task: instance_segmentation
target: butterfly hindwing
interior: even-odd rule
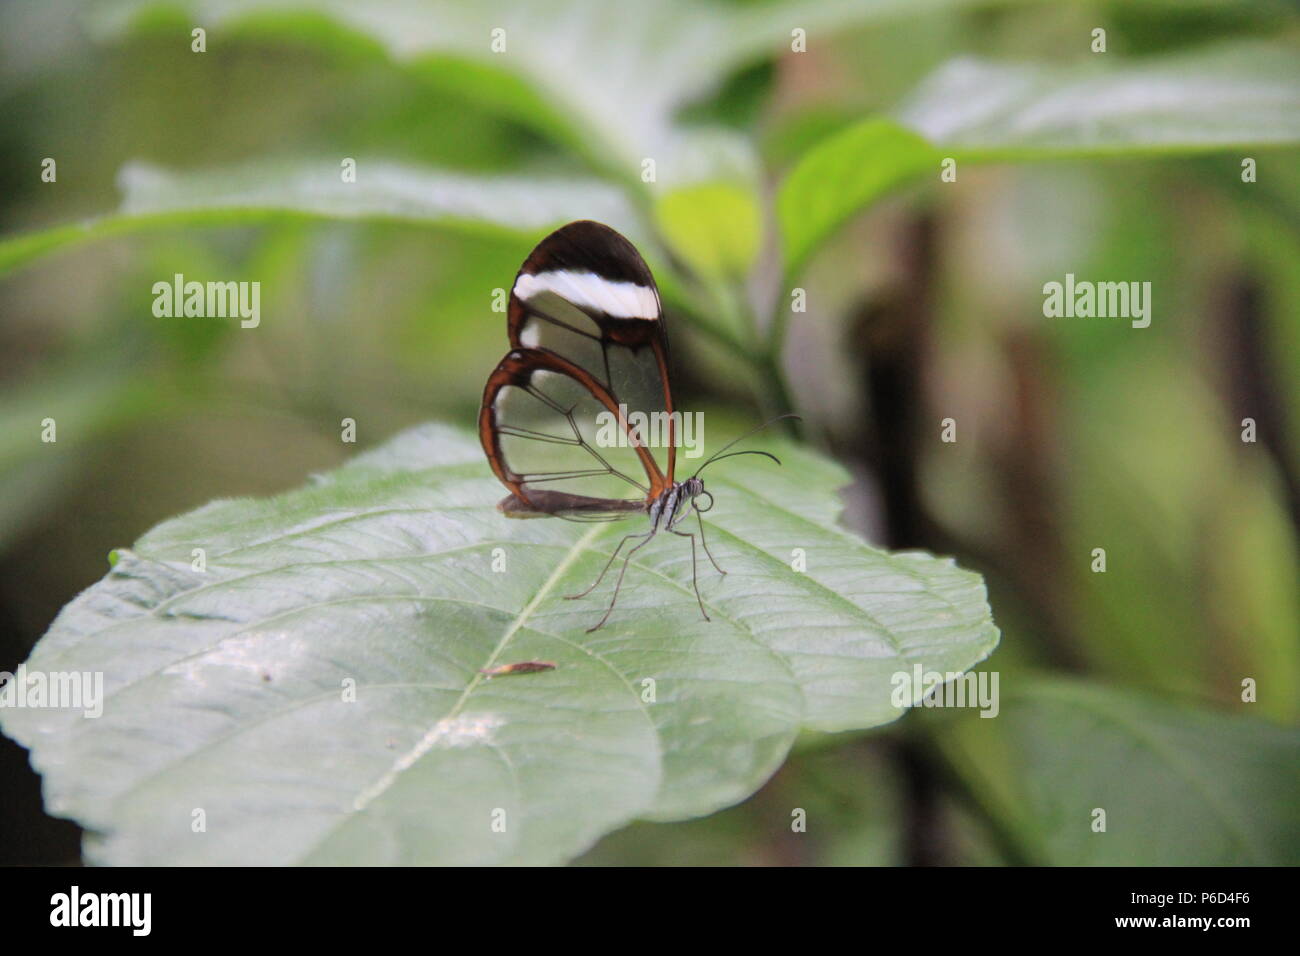
[[[600,413],[616,417],[618,404],[604,386],[583,369],[563,357],[543,349],[516,349],[507,354],[489,378],[480,419],[481,437],[495,472],[512,494],[502,503],[502,511],[516,517],[557,514],[581,517],[620,516],[643,511],[654,465],[648,449],[631,446],[609,448],[601,436]]]

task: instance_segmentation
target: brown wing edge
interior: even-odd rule
[[[631,514],[645,512],[646,502],[630,499],[606,499],[541,489],[532,489],[527,501],[512,493],[498,502],[498,509],[508,517],[517,518],[549,517],[558,515],[595,516],[617,513]]]
[[[667,481],[647,448],[640,444],[632,444],[650,483],[650,491],[645,501],[599,498],[541,489],[525,490],[522,478],[510,469],[502,450],[494,406],[497,395],[505,387],[526,385],[534,371],[544,370],[567,376],[583,387],[615,416],[619,415],[618,404],[606,389],[585,370],[549,350],[525,348],[512,350],[503,358],[486,383],[479,416],[480,441],[494,474],[511,493],[497,505],[509,517],[536,517],[566,513],[633,512],[643,510],[667,488]],[[620,418],[628,435],[632,438],[632,427]]]

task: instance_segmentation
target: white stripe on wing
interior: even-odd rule
[[[568,270],[556,270],[534,274],[520,274],[514,287],[514,295],[525,301],[544,292],[551,292],[582,308],[603,312],[611,317],[656,320],[660,314],[660,303],[655,289],[627,281],[611,281],[591,272],[576,272]]]

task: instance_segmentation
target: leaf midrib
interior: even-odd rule
[[[354,812],[360,812],[385,793],[405,770],[423,757],[434,745],[438,728],[446,721],[455,719],[461,712],[472,693],[484,680],[483,670],[491,669],[511,640],[546,597],[555,590],[555,586],[602,528],[595,526],[584,533],[568,550],[565,556],[530,600],[511,622],[481,668],[473,676],[451,709],[428,729],[415,746],[398,758],[388,772],[359,795],[353,804]],[[339,824],[335,824],[318,842],[324,842]]]

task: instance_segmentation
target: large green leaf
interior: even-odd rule
[[[1003,683],[1002,712],[995,721],[968,714],[945,724],[935,738],[958,766],[989,813],[1030,860],[1044,865],[1296,865],[1300,854],[1300,731],[1248,717],[1211,712],[1080,682],[1038,680],[1014,689]],[[1094,810],[1105,810],[1105,832],[1094,832]]]
[[[703,814],[745,798],[779,766],[799,729],[867,728],[897,718],[890,676],[918,664],[941,671],[963,671],[989,654],[998,640],[979,577],[923,553],[881,553],[836,526],[841,469],[807,452],[788,448],[786,466],[718,467],[708,534],[727,577],[702,573],[701,587],[713,621],[703,622],[692,594],[689,542],[672,537],[639,551],[610,624],[587,634],[603,607],[608,585],[586,600],[562,599],[590,583],[625,527],[506,519],[492,507],[501,494],[474,439],[444,426],[415,429],[303,489],[267,501],[222,500],[160,526],[118,556],[111,573],[65,608],[26,664],[32,672],[102,671],[107,698],[98,720],[67,710],[0,708],[4,731],[31,749],[51,813],[74,818],[93,833],[87,854],[102,863],[277,863],[554,862],[573,857],[601,835],[635,818],[676,819]],[[483,679],[480,669],[531,659],[555,661],[555,671]],[[794,548],[804,549],[806,573],[791,570]],[[194,548],[206,549],[206,572],[191,567]],[[190,829],[197,808],[206,812],[206,833]],[[505,811],[506,832],[491,829],[497,808]],[[356,681],[356,702],[344,702],[342,686]]]
[[[1145,61],[1113,61],[1109,54],[1066,67],[1006,65],[966,57],[948,63],[927,80],[892,118],[872,117],[834,135],[811,150],[792,170],[778,192],[778,211],[789,277],[795,276],[820,243],[858,211],[901,182],[929,173],[938,181],[942,158],[954,158],[959,170],[964,164],[1101,156],[1159,156],[1300,142],[1300,59],[1291,45],[1254,43],[1231,45]]]

